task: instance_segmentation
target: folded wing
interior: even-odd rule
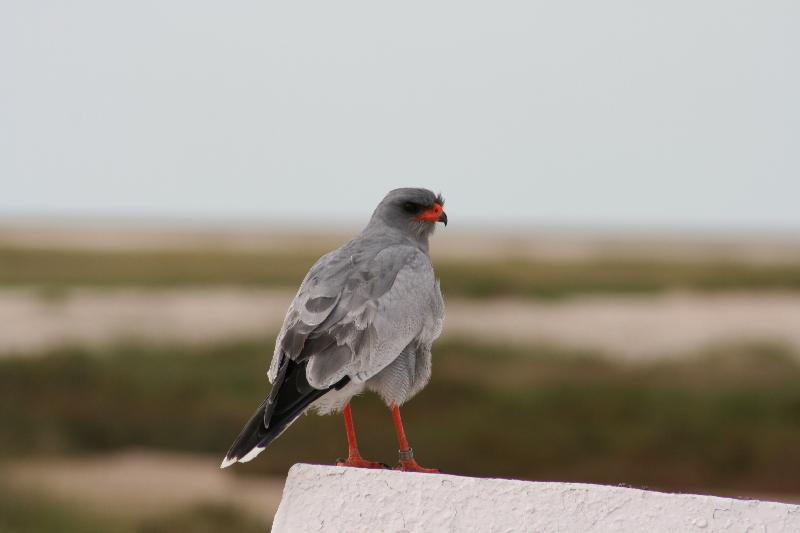
[[[285,356],[296,362],[307,361],[307,381],[313,388],[326,389],[347,376],[358,382],[367,380],[393,361],[405,347],[423,334],[435,337],[441,328],[441,302],[430,259],[415,246],[396,245],[384,248],[374,255],[348,253],[346,248],[323,257],[309,272],[289,310],[278,338],[269,374],[270,382],[274,380]]]

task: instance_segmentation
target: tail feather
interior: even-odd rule
[[[265,399],[245,426],[230,448],[220,467],[225,468],[237,462],[246,462],[251,460],[262,451],[302,414],[309,405],[334,388],[339,389],[350,380],[346,377],[330,388],[321,390],[311,387],[306,378],[306,361],[298,363],[286,358],[280,368],[269,396]]]

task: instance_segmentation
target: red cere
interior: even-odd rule
[[[416,217],[416,221],[437,222],[443,211],[442,207],[437,201],[433,206],[433,207],[423,212]]]

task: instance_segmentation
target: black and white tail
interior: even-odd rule
[[[342,388],[350,379],[346,377],[328,389],[321,390],[311,387],[306,378],[306,361],[297,363],[285,357],[274,382],[271,392],[248,422],[227,453],[220,467],[225,468],[237,462],[247,462],[253,459],[262,451],[302,414],[309,405],[334,388]]]

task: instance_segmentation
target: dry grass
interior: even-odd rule
[[[434,261],[446,295],[475,298],[505,296],[551,298],[580,293],[643,293],[676,290],[718,291],[740,289],[800,289],[800,262],[756,263],[725,259],[681,260],[640,258],[544,259],[516,256],[502,256],[493,258],[441,258]],[[147,287],[252,286],[295,289],[310,266],[323,252],[312,250],[284,250],[253,252],[230,250],[79,250],[12,248],[0,248],[0,287],[33,286],[53,291],[68,287],[82,286],[105,287],[138,286]]]

